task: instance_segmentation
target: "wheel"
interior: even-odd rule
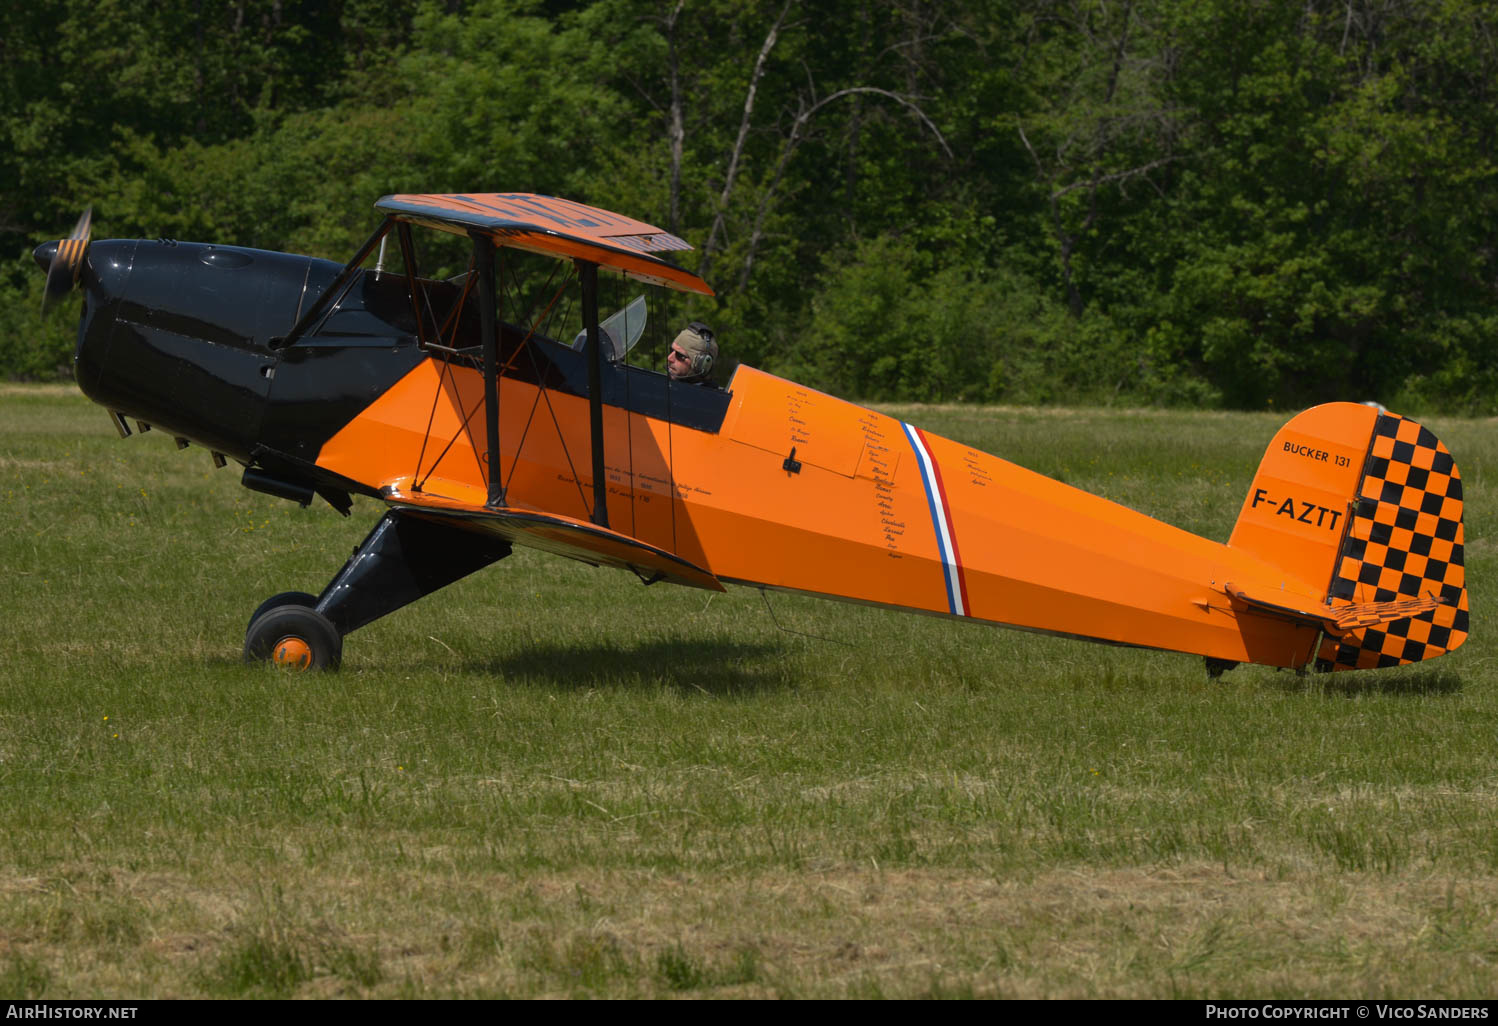
[[[288,591],[277,594],[267,599],[258,606],[250,618],[247,627],[252,626],[257,619],[272,609],[287,605],[294,605],[312,608],[317,605],[317,597],[303,592]]]
[[[311,608],[297,604],[283,604],[259,615],[251,623],[246,635],[243,654],[246,662],[253,663],[268,661],[283,667],[300,670],[334,670],[341,662],[342,637],[332,622]]]

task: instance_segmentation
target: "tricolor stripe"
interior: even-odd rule
[[[924,433],[910,424],[902,422],[902,427],[916,455],[942,560],[950,612],[954,615],[968,616],[969,607],[966,583],[960,560],[954,526],[940,469],[931,454]]]

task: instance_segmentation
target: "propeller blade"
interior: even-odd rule
[[[91,206],[85,210],[68,237],[57,242],[45,244],[36,251],[38,261],[49,256],[46,282],[43,300],[43,313],[47,311],[55,301],[61,299],[77,284],[89,244],[92,212]]]

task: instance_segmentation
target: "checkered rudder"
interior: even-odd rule
[[[1324,637],[1317,657],[1322,668],[1344,670],[1394,666],[1432,658],[1454,650],[1465,641],[1468,631],[1468,607],[1463,560],[1462,486],[1459,473],[1447,449],[1428,429],[1396,414],[1382,414],[1377,421],[1359,490],[1328,593],[1331,601],[1384,602],[1436,594],[1444,604],[1419,615],[1353,631],[1339,638]]]

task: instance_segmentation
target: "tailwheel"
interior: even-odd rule
[[[1220,679],[1225,672],[1234,668],[1239,665],[1236,661],[1211,657],[1204,657],[1206,671],[1209,679],[1215,681]]]
[[[309,606],[293,602],[284,602],[254,616],[247,630],[243,654],[247,663],[269,662],[284,668],[298,670],[336,670],[341,662],[342,636],[332,622]],[[287,598],[282,594],[269,601]]]

